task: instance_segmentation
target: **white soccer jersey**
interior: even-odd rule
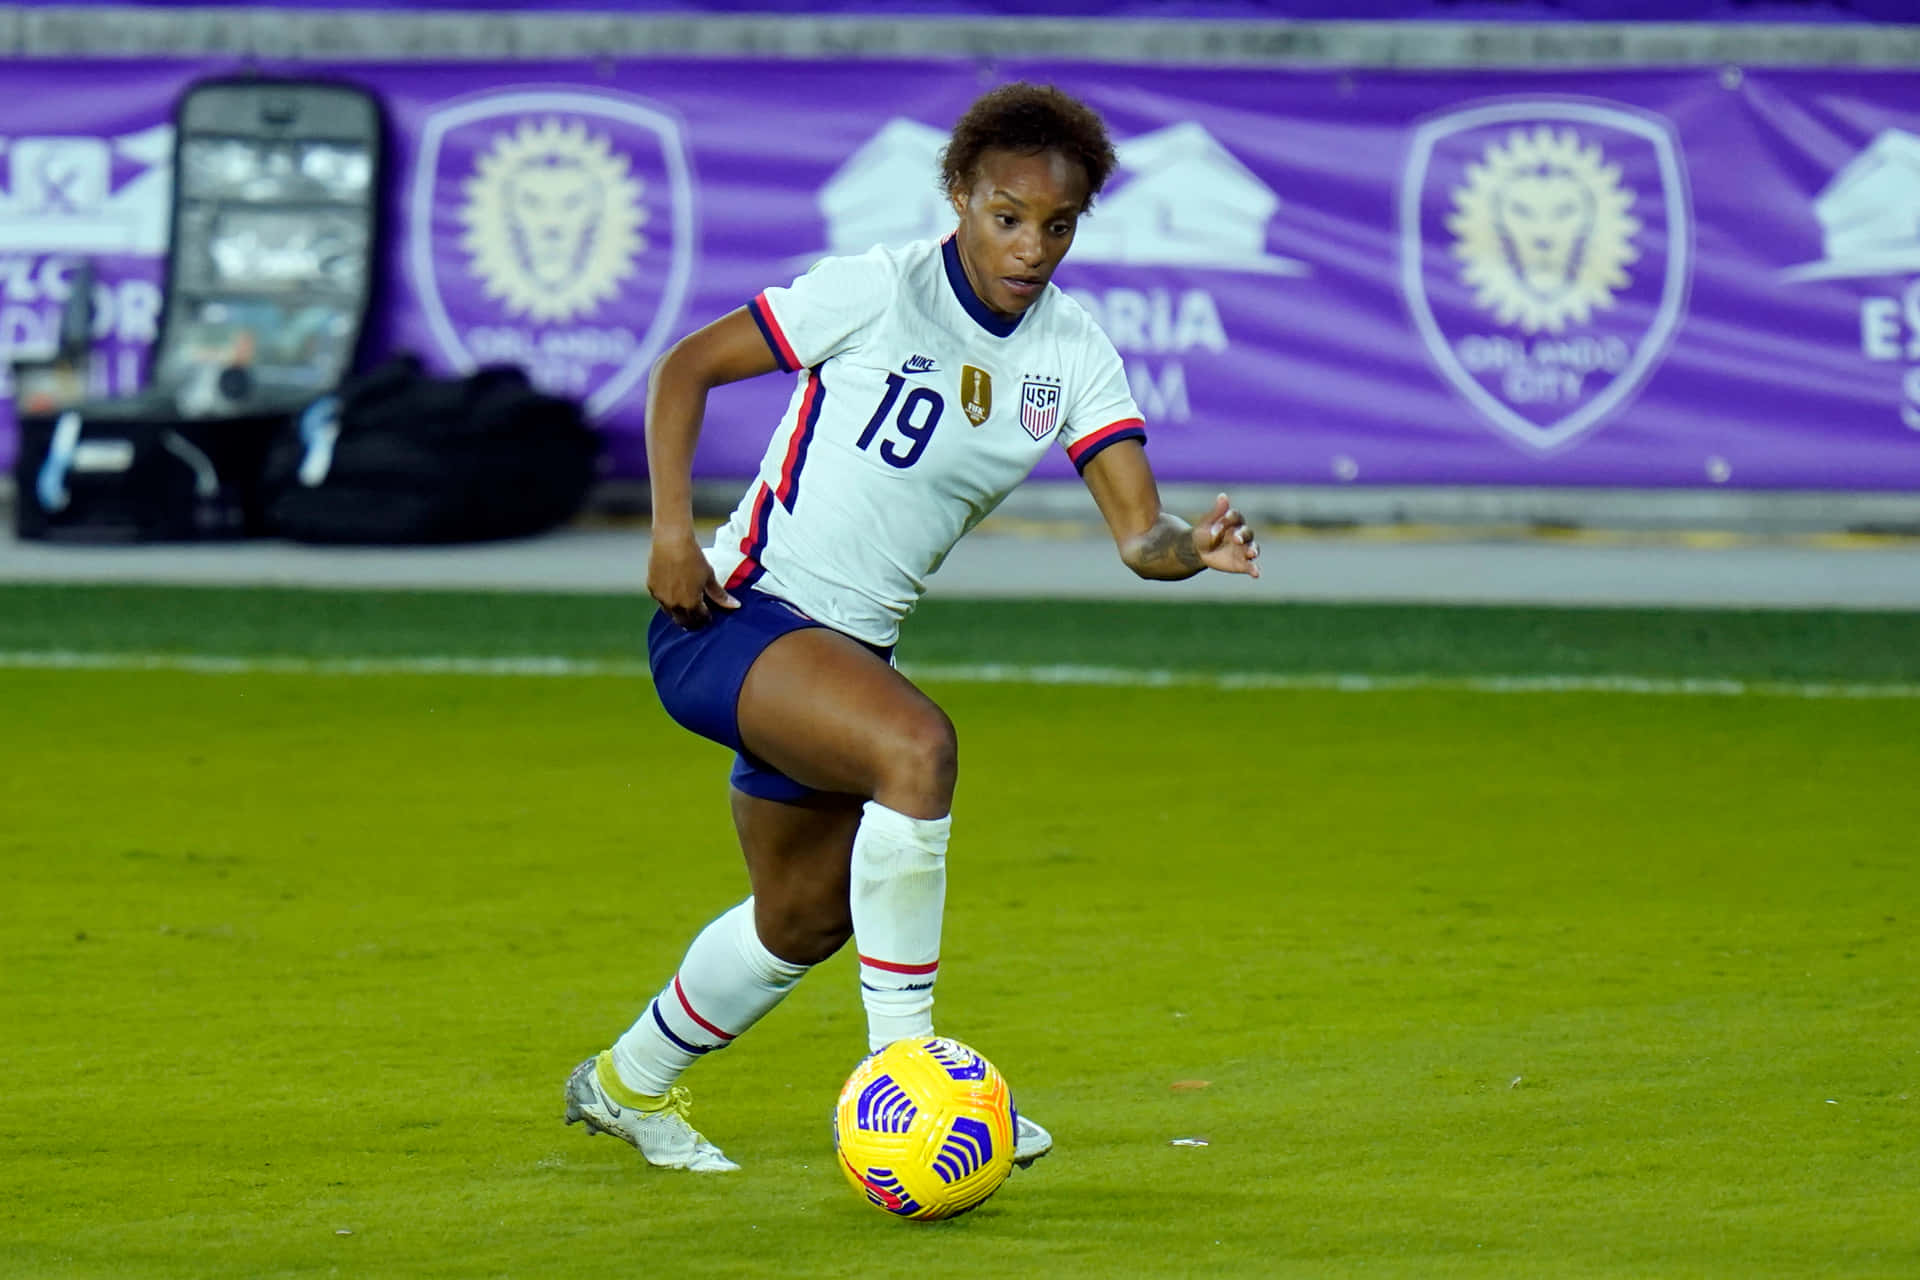
[[[707,554],[718,576],[729,588],[752,585],[788,601],[818,621],[873,644],[889,645],[950,549],[1032,471],[1056,436],[1080,470],[1101,450],[1121,440],[1146,438],[1117,350],[1080,306],[1051,284],[1017,320],[995,314],[980,301],[965,278],[952,238],[823,261],[789,287],[766,289],[749,307],[782,369],[802,375],[753,484]]]

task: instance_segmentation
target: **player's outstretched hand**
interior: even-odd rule
[[[1257,559],[1259,552],[1254,533],[1242,514],[1231,506],[1228,495],[1220,493],[1209,513],[1194,525],[1193,534],[1195,546],[1207,567],[1218,571],[1246,574],[1257,579],[1260,575]]]
[[[678,625],[689,630],[705,626],[711,619],[709,605],[731,610],[739,607],[739,602],[720,584],[696,539],[689,533],[683,536],[656,536],[650,550],[647,583],[649,593]]]

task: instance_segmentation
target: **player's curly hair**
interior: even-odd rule
[[[983,152],[1001,148],[1027,155],[1052,149],[1079,163],[1088,177],[1088,193],[1082,212],[1089,208],[1115,169],[1117,158],[1101,117],[1082,102],[1054,87],[1016,81],[996,88],[977,99],[955,125],[941,156],[942,185],[949,194],[964,192],[970,185]]]

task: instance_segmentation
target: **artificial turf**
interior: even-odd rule
[[[931,683],[963,740],[939,1024],[994,1057],[1059,1148],[973,1215],[936,1227],[891,1222],[855,1198],[831,1163],[827,1109],[864,1045],[853,968],[836,956],[749,1037],[695,1070],[696,1121],[746,1168],[724,1179],[667,1174],[559,1122],[563,1077],[636,1015],[701,924],[745,892],[725,818],[725,753],[672,727],[642,678],[41,669],[0,669],[11,732],[0,740],[0,1027],[0,1274],[11,1276],[902,1276],[1907,1277],[1920,1273],[1920,1043],[1916,1043],[1917,699],[1103,687]],[[621,601],[15,588],[0,593],[0,651],[620,656],[645,616]],[[1580,649],[1604,672],[1912,680],[1911,619],[1883,615],[1718,615],[1728,661],[1697,666],[1623,639]],[[1565,653],[1507,640],[1509,659],[1481,668],[1454,644],[1498,629],[1474,611],[1278,610],[1236,628],[1295,644],[1267,670],[1353,670],[1355,636],[1384,620],[1431,643],[1376,668],[1567,672]],[[992,606],[972,648],[949,634],[942,662],[1047,661],[1003,646],[1085,633],[1039,606]],[[1144,665],[1179,665],[1183,620],[1118,607],[1101,625]],[[1584,618],[1494,609],[1532,620],[1530,635],[1588,637]],[[1687,635],[1685,622],[1652,614],[1610,634]]]

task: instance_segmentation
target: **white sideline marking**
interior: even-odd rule
[[[441,656],[336,659],[232,657],[198,655],[86,653],[63,651],[0,652],[0,668],[118,671],[162,670],[207,674],[244,674],[257,673],[358,676],[441,674],[491,676],[577,677],[586,676],[649,677],[649,669],[645,661],[607,661],[535,656],[492,658]]]
[[[903,670],[918,680],[978,683],[1078,684],[1115,687],[1190,687],[1220,689],[1322,690],[1344,692],[1378,692],[1432,690],[1503,693],[1555,693],[1578,692],[1623,693],[1663,696],[1767,696],[1824,699],[1920,699],[1920,684],[1833,684],[1810,682],[1756,682],[1722,679],[1690,679],[1620,676],[1383,676],[1339,673],[1297,674],[1250,672],[1209,673],[1062,665],[1030,666],[991,664],[952,666],[903,666]]]
[[[1812,699],[1920,699],[1920,685],[1893,683],[1848,684],[1613,676],[1386,676],[1333,673],[1196,672],[1072,665],[962,664],[902,664],[902,671],[920,681],[1232,690],[1317,690],[1341,692],[1450,691],[1513,694],[1542,693],[1618,693],[1657,696],[1716,697],[1767,696]],[[211,674],[265,673],[344,676],[453,675],[504,677],[650,677],[646,662],[638,660],[602,660],[531,656],[490,658],[443,656],[332,659],[226,657],[210,655],[123,654],[58,651],[0,652],[0,669],[131,671],[155,670]]]

